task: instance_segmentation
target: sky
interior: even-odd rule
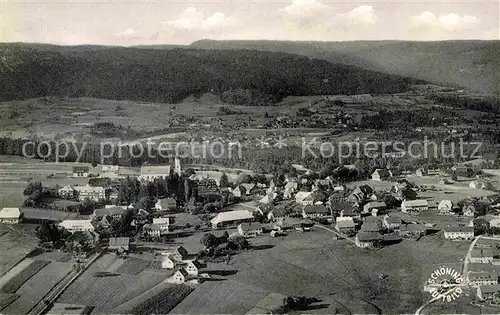
[[[283,0],[268,1],[256,0],[121,0],[89,0],[85,1],[69,0],[0,0],[0,42],[37,42],[67,45],[95,44],[129,46],[133,45],[186,44],[202,39],[232,40],[237,39],[264,39],[269,40],[322,41],[377,40],[387,39],[400,40],[500,39],[500,0],[465,1],[457,0],[420,1],[402,0],[361,2],[357,1]]]

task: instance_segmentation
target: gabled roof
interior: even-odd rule
[[[244,223],[242,223],[238,226],[244,231],[255,230],[262,230],[262,224],[258,222],[248,222]]]
[[[446,232],[459,232],[470,233],[474,233],[474,228],[472,227],[447,227],[443,230]]]
[[[90,169],[90,167],[86,166],[73,166],[72,170],[74,171],[72,172],[88,172]]]
[[[381,178],[384,177],[390,177],[390,174],[388,170],[386,169],[376,169],[372,174],[372,176],[378,174]]]
[[[367,232],[361,231],[356,236],[358,240],[362,242],[377,241],[382,240],[383,238],[381,234],[377,232]]]
[[[321,205],[308,205],[304,207],[304,212],[307,213],[329,213],[329,211],[325,206]]]
[[[354,207],[351,203],[343,201],[335,201],[330,203],[330,207],[332,211],[338,211],[347,210],[347,211],[351,210],[352,212],[354,211]]]
[[[159,199],[156,204],[157,204],[163,208],[175,207],[177,203],[176,204],[176,200],[173,198],[161,198],[163,199]]]
[[[401,224],[402,222],[401,218],[393,216],[387,216],[385,219],[387,223],[392,224]]]
[[[495,293],[500,292],[500,285],[497,284],[495,285],[479,286],[479,290],[480,289],[482,293]]]
[[[58,224],[60,225],[60,226],[65,228],[66,229],[82,229],[86,230],[90,229],[94,229],[94,227],[91,222],[91,220],[64,220]]]
[[[166,166],[164,165],[160,166],[144,165],[142,166],[141,167],[141,175],[161,175],[168,176],[170,173],[170,166]]]
[[[382,228],[382,222],[376,217],[370,216],[372,217],[366,217],[365,221],[362,225],[361,227],[361,231],[372,232],[377,232],[381,230]]]
[[[336,227],[339,228],[354,228],[355,226],[355,224],[353,220],[340,220],[336,222]]]
[[[297,202],[303,201],[304,200],[312,195],[312,192],[300,191],[296,193],[295,198]]]
[[[253,219],[254,217],[252,213],[250,211],[246,210],[234,210],[236,211],[232,211],[222,212],[218,213],[216,217],[215,217],[210,221],[212,224],[216,224],[222,222],[234,221],[239,220],[246,220]]]
[[[370,202],[366,204],[365,203],[364,209],[371,209],[376,208],[380,209],[385,208],[387,207],[386,203],[382,201],[381,202],[377,201],[372,201],[374,202]]]
[[[97,209],[94,211],[94,215],[98,217],[111,216],[118,215],[122,215],[126,210],[121,207],[113,207],[111,208],[105,208]]]
[[[183,268],[181,268],[175,273],[180,273],[185,277],[187,277],[189,275],[187,271]]]
[[[246,190],[246,192],[250,192],[256,185],[253,183],[243,183],[239,186],[243,186]]]
[[[405,207],[423,207],[428,206],[428,201],[424,199],[419,199],[415,200],[407,200],[403,201]]]
[[[110,238],[109,239],[109,247],[128,247],[130,242],[130,239],[127,237],[112,237]]]
[[[0,218],[7,219],[17,219],[21,216],[21,212],[19,208],[4,208],[0,210]]]

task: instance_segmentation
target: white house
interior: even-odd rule
[[[0,223],[13,224],[19,223],[22,218],[22,213],[19,208],[4,208],[0,210]]]
[[[164,198],[162,199],[158,199],[158,200],[155,204],[155,209],[158,211],[172,211],[176,209],[177,203],[175,199],[173,198]]]
[[[190,276],[198,276],[199,272],[202,267],[202,265],[196,260],[191,260],[193,261],[188,261],[184,268]]]
[[[72,174],[73,172],[73,177],[88,177],[89,173],[89,169],[91,169],[87,166],[74,166],[73,169]]]
[[[166,256],[162,256],[161,264],[161,268],[164,269],[174,269],[175,265],[175,263],[170,257]]]
[[[143,227],[143,233],[149,236],[154,237],[160,237],[162,231],[158,225],[154,224],[145,224]]]
[[[76,232],[87,231],[94,231],[95,229],[91,222],[91,220],[63,220],[63,221],[59,223],[59,226],[67,230],[72,233]]]
[[[313,204],[313,200],[312,196],[313,192],[310,192],[300,191],[296,193],[295,198],[296,202],[304,206]]]
[[[442,199],[438,205],[438,213],[441,214],[448,214],[452,211],[453,207],[453,205],[452,201],[446,199]]]
[[[89,199],[93,201],[97,201],[106,199],[105,191],[105,187],[96,187],[88,185],[84,185],[86,186],[73,186],[73,189],[77,192],[79,201],[82,201],[88,198]]]
[[[374,201],[366,203],[363,208],[365,214],[366,213],[370,213],[373,209],[382,210],[386,209],[387,207],[386,203],[382,201],[381,202]]]
[[[160,232],[162,232],[169,231],[171,224],[171,218],[169,217],[162,217],[160,218],[153,218],[153,224],[157,226],[160,230]]]
[[[252,237],[260,235],[263,231],[262,224],[258,222],[249,222],[247,223],[241,223],[238,227],[238,232],[241,236],[248,237]]]
[[[189,276],[188,272],[183,268],[182,268],[178,270],[177,270],[172,277],[171,280],[172,283],[181,284],[185,283],[188,280]]]
[[[468,273],[467,277],[468,283],[472,286],[483,286],[498,285],[498,274],[493,272],[478,272],[472,271]]]
[[[408,212],[419,211],[428,210],[429,205],[427,200],[419,199],[421,200],[404,200],[401,205],[401,211],[404,212]]]
[[[74,188],[71,186],[67,185],[59,189],[58,192],[59,196],[63,197],[64,198],[72,198],[74,195]]]
[[[474,228],[470,227],[449,227],[444,230],[444,236],[446,239],[455,240],[469,240],[473,238],[474,236]]]
[[[390,176],[391,178],[391,173],[386,169],[377,169],[371,174],[372,180],[378,180],[376,181],[387,180]]]

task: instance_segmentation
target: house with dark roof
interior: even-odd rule
[[[306,205],[303,209],[302,216],[303,214],[303,218],[319,218],[332,217],[331,213],[329,209],[323,205]]]
[[[92,215],[92,218],[94,218],[97,220],[101,220],[105,217],[110,217],[114,219],[120,219],[126,211],[127,211],[125,207],[116,206],[114,207],[109,207],[105,208],[95,209]]]
[[[109,244],[108,248],[112,250],[119,250],[128,251],[129,249],[130,243],[130,239],[127,237],[112,237],[110,238],[109,239]]]
[[[73,166],[72,170],[73,176],[74,177],[88,177],[90,168],[89,166]]]
[[[444,236],[446,239],[455,240],[469,240],[473,238],[474,238],[474,228],[472,227],[446,227],[444,231]]]
[[[402,223],[402,222],[401,218],[395,216],[385,215],[383,220],[382,222],[386,229],[391,230],[395,230],[399,229]]]
[[[246,222],[239,225],[238,226],[238,232],[241,236],[248,237],[254,237],[259,235],[262,234],[263,230],[262,224],[258,222]]]
[[[470,263],[492,263],[495,257],[498,257],[499,251],[495,249],[489,248],[473,248],[470,255],[469,259]]]
[[[386,169],[377,169],[371,174],[372,180],[378,180],[376,181],[386,180],[391,176],[390,172]]]
[[[178,246],[173,251],[169,253],[169,257],[176,261],[183,261],[188,260],[189,256],[189,254],[187,250],[183,247],[182,246]]]
[[[481,286],[498,285],[498,274],[495,272],[480,272],[470,271],[467,276],[467,278],[469,285],[476,286]]]
[[[381,244],[383,240],[383,238],[381,234],[377,232],[368,232],[360,231],[356,236],[355,241],[356,245],[361,248],[365,248],[377,246]]]
[[[352,218],[348,218],[350,219],[342,220],[337,220],[335,225],[335,229],[340,232],[342,233],[349,234],[353,233],[356,229],[356,225]]]
[[[500,285],[496,284],[497,285],[482,285],[478,286],[477,291],[477,295],[479,299],[483,301],[487,300],[491,300],[495,298],[500,292]]]
[[[155,207],[156,211],[174,211],[177,207],[177,203],[175,199],[173,198],[161,198],[163,199],[158,199],[156,203],[155,202]]]
[[[364,213],[371,213],[372,210],[376,209],[380,211],[381,210],[385,210],[387,207],[386,203],[382,201],[371,201],[373,202],[369,202],[363,206]]]
[[[188,261],[183,268],[187,271],[188,275],[193,276],[198,276],[199,273],[203,266],[200,262],[196,260],[191,260],[193,261]]]
[[[363,223],[361,227],[361,231],[368,232],[379,232],[382,230],[383,226],[381,220],[377,217],[369,216],[365,218]]]
[[[171,279],[171,281],[172,283],[181,284],[185,283],[189,278],[189,273],[183,268],[181,268],[175,272]]]

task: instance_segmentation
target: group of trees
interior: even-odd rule
[[[237,250],[239,251],[244,250],[249,248],[249,244],[247,240],[243,236],[237,235],[233,235],[230,237],[227,230],[222,236],[218,237],[211,233],[206,233],[200,241],[205,247],[205,252],[215,257],[226,253],[229,251]]]

